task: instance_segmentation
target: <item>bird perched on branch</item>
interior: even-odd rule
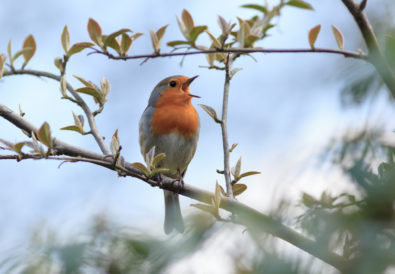
[[[200,123],[198,114],[191,102],[192,97],[200,97],[189,93],[189,87],[192,82],[197,76],[189,78],[185,76],[172,76],[166,78],[159,82],[153,90],[149,99],[147,107],[142,115],[139,125],[139,139],[141,152],[144,158],[154,145],[156,154],[165,153],[166,157],[160,162],[160,167],[169,170],[161,173],[164,175],[171,178],[179,180],[182,186],[182,180],[187,168],[195,153],[199,136]],[[178,194],[164,190],[165,208],[165,216],[164,229],[166,234],[170,233],[175,229],[182,233],[184,230],[184,225],[181,213]]]

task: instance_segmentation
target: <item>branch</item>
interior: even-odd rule
[[[329,250],[324,250],[314,241],[286,226],[280,222],[245,205],[231,198],[222,197],[220,207],[232,213],[236,216],[236,220],[250,229],[258,229],[264,232],[269,233],[288,242],[318,258],[338,269],[343,271],[349,262],[339,255]],[[42,157],[56,160],[71,161],[80,161],[93,163],[116,171],[121,170],[123,176],[128,176],[140,179],[155,187],[159,187],[205,203],[210,203],[214,199],[214,195],[207,191],[199,189],[185,183],[181,187],[174,183],[174,179],[162,177],[160,182],[148,178],[141,172],[126,162],[120,161],[124,164],[114,164],[112,157],[110,157],[67,144],[57,139],[53,139],[53,149],[57,155],[63,154],[69,157],[58,157],[54,156]],[[0,116],[4,118],[19,128],[27,132],[32,132],[38,135],[38,129],[20,116],[5,106],[0,103]],[[29,158],[29,153],[21,156],[16,155],[14,159],[19,160],[24,157]],[[30,154],[31,158],[37,159],[35,154]],[[7,155],[0,158],[1,159],[10,159]]]
[[[111,153],[104,141],[97,128],[95,120],[93,114],[88,106],[79,94],[75,92],[71,85],[68,82],[66,87],[75,99],[77,104],[82,108],[87,118],[90,128],[90,132],[94,137],[102,152],[102,153],[107,155]],[[23,69],[19,70],[5,71],[3,75],[4,76],[21,75],[25,74],[40,77],[44,77],[52,79],[60,82],[61,77],[51,73],[43,71],[27,70]]]
[[[343,3],[347,8],[353,17],[357,24],[360,30],[367,47],[369,51],[368,55],[366,56],[366,60],[373,64],[380,75],[383,79],[389,89],[391,94],[394,99],[395,97],[395,76],[384,57],[376,36],[370,23],[363,11],[366,5],[367,1],[362,1],[360,5],[353,0],[342,0]]]
[[[33,132],[38,137],[38,128],[37,128],[19,115],[4,105],[0,104],[0,116],[4,118],[19,128],[29,133]],[[71,156],[80,156],[82,155],[88,158],[97,159],[101,160],[103,156],[100,154],[79,148],[65,143],[59,140],[54,138],[53,143],[55,149],[60,153]]]
[[[345,57],[347,57],[364,60],[367,57],[359,52],[348,51],[342,50],[321,48],[307,49],[273,49],[251,48],[212,49],[204,50],[200,50],[184,52],[176,52],[153,54],[134,55],[128,56],[116,56],[108,52],[104,52],[94,48],[91,49],[94,51],[88,54],[101,54],[106,56],[111,59],[118,60],[141,59],[151,59],[165,57],[181,56],[201,54],[218,53],[249,53],[325,53],[342,55]]]
[[[222,117],[220,125],[221,125],[223,145],[224,157],[224,176],[225,178],[227,195],[233,199],[233,191],[232,187],[230,174],[229,155],[229,146],[227,126],[228,101],[229,96],[230,74],[230,70],[232,59],[228,54],[225,60],[225,79],[223,96],[222,111]]]

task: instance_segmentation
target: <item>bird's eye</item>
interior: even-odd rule
[[[169,85],[172,87],[176,87],[177,83],[174,81],[170,81]]]

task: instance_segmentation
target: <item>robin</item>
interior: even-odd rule
[[[181,184],[187,168],[195,153],[197,146],[200,126],[199,117],[196,110],[191,102],[192,97],[201,98],[188,92],[191,82],[199,76],[189,78],[185,76],[172,76],[166,78],[159,82],[153,90],[150,96],[147,107],[142,115],[139,125],[139,140],[141,152],[144,158],[146,154],[155,145],[155,154],[165,153],[166,157],[159,163],[160,167],[168,169],[168,171],[161,173],[168,177],[179,180]],[[185,230],[179,203],[179,195],[170,191],[164,190],[165,210],[165,215],[164,230],[167,235],[175,229],[181,233]]]

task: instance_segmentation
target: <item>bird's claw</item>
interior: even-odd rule
[[[163,184],[163,182],[162,177],[160,173],[158,173],[156,174],[152,177],[155,181],[159,182],[158,183],[160,188],[162,188]]]
[[[177,189],[177,193],[179,194],[181,190],[182,190],[184,186],[184,182],[183,177],[179,169],[178,172],[178,178],[172,181],[172,185],[177,182],[177,186],[176,184]]]

